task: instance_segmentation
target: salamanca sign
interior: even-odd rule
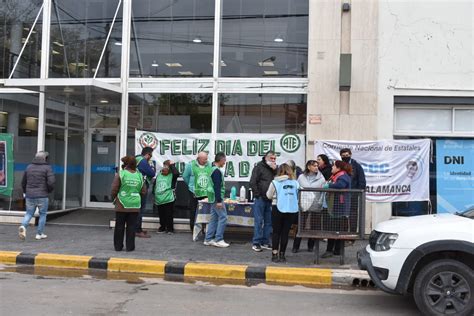
[[[267,151],[272,150],[278,154],[277,163],[281,164],[291,159],[299,166],[303,168],[305,163],[305,136],[300,134],[247,134],[219,133],[213,137],[211,133],[179,134],[157,133],[137,130],[135,134],[135,151],[137,155],[141,153],[142,147],[150,147],[154,149],[153,158],[160,168],[164,161],[169,159],[175,161],[178,169],[182,174],[185,164],[196,158],[197,154],[201,151],[209,152],[209,160],[213,162],[214,156],[217,152],[224,152],[227,157],[225,172],[226,181],[249,181],[254,165],[260,161],[262,157]]]
[[[334,160],[340,159],[339,151],[343,148],[350,148],[352,152],[352,157],[360,163],[364,170],[367,182],[366,191],[366,197],[368,201],[379,202],[414,201],[424,201],[429,200],[429,162],[431,142],[429,139],[418,139],[414,140],[391,140],[369,141],[315,141],[314,155],[325,154],[331,159]]]

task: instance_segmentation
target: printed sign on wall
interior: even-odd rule
[[[216,152],[224,152],[227,157],[225,172],[226,181],[249,181],[254,165],[259,162],[267,151],[272,150],[277,153],[277,165],[292,159],[299,166],[304,167],[305,161],[305,136],[300,134],[247,134],[219,133],[213,138],[211,133],[187,134],[178,134],[156,133],[137,130],[135,134],[135,154],[140,154],[143,147],[154,147],[153,158],[161,168],[163,162],[169,159],[175,161],[178,169],[182,174],[185,164],[195,159],[199,151],[205,151],[209,153],[209,160],[212,161]]]
[[[13,150],[13,135],[5,133],[0,133],[0,194],[11,196],[13,189],[14,172],[13,167],[14,167]]]
[[[437,213],[448,213],[461,212],[470,208],[474,208],[474,140],[466,140],[447,139],[445,140],[436,140],[437,196]]]

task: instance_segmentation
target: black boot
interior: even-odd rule
[[[285,252],[284,254],[284,252],[280,252],[279,255],[279,262],[283,262],[282,263],[286,262]]]
[[[272,252],[272,262],[279,262],[279,260],[278,253],[276,252]]]

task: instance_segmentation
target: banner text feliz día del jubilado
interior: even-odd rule
[[[225,169],[225,176],[227,181],[248,181],[254,165],[260,161],[262,156],[271,149],[277,153],[277,161],[279,164],[291,159],[295,161],[297,165],[304,165],[305,154],[304,139],[304,135],[290,134],[218,134],[214,137],[210,134],[206,133],[196,134],[177,134],[155,133],[143,131],[136,131],[136,153],[139,154],[143,147],[154,147],[153,158],[161,168],[163,162],[168,159],[175,161],[178,169],[182,174],[185,164],[196,158],[197,154],[202,151],[208,152],[210,156],[209,161],[213,159],[215,154],[219,152],[224,152],[227,157],[227,161]]]

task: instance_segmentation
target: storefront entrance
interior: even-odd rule
[[[97,128],[95,129],[89,129],[87,140],[88,148],[88,154],[86,182],[86,207],[113,208],[112,199],[110,194],[111,184],[116,172],[119,167],[119,131],[116,129]]]

